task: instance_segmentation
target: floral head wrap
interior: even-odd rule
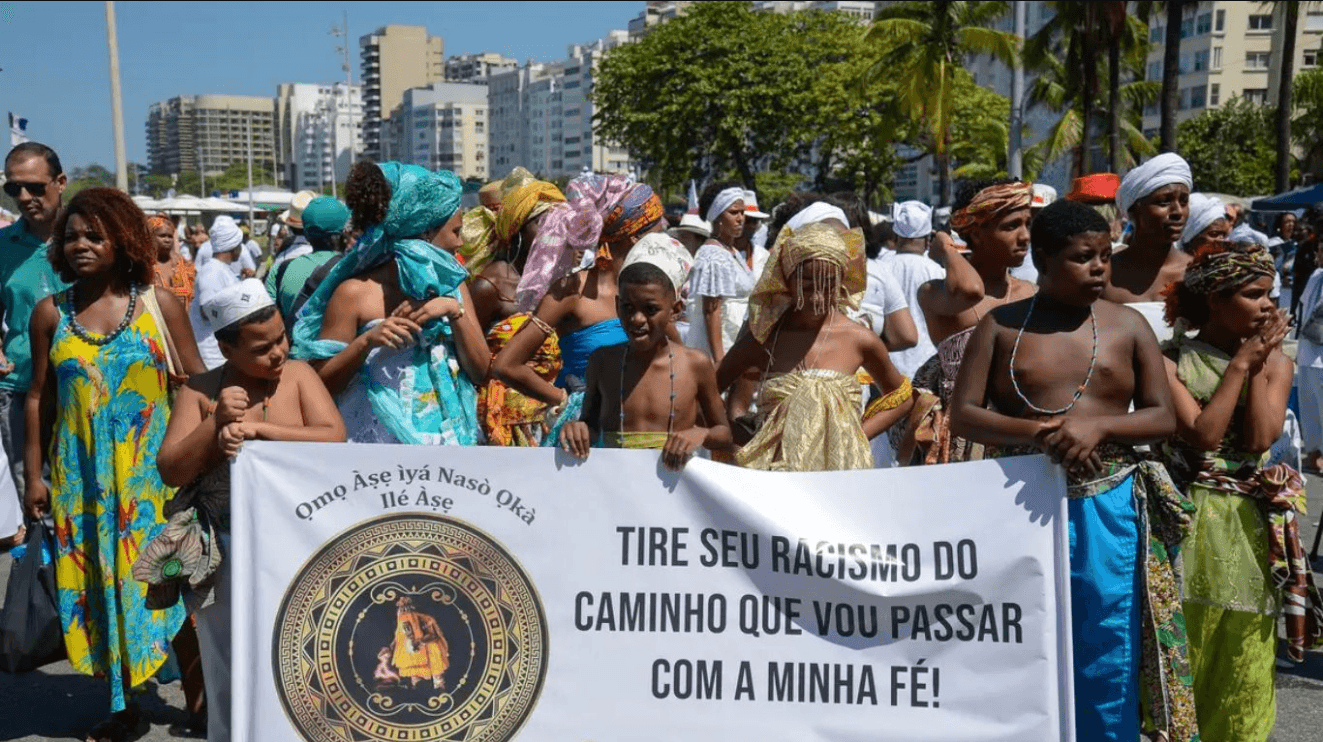
[[[1181,286],[1192,293],[1205,295],[1237,288],[1260,278],[1271,278],[1275,273],[1274,263],[1271,255],[1265,247],[1254,243],[1240,243],[1220,240],[1205,245],[1196,250],[1194,258],[1188,266],[1182,279],[1167,286],[1163,291],[1165,306],[1164,315],[1168,324],[1174,325],[1182,315],[1179,296]]]
[[[154,214],[147,217],[147,225],[149,232],[154,230],[159,227],[164,226],[169,228],[173,233],[175,229],[173,221],[167,216],[163,214]]]
[[[767,265],[749,298],[749,329],[759,342],[765,342],[778,321],[792,307],[802,307],[806,297],[791,287],[797,272],[806,263],[813,262],[813,269],[819,272],[818,283],[826,283],[829,274],[834,274],[836,295],[827,300],[838,310],[858,309],[866,282],[863,262],[864,242],[862,231],[856,228],[843,233],[836,227],[828,224],[814,223],[797,232],[787,227],[782,230],[769,256]]]
[[[603,243],[615,243],[650,229],[663,218],[664,210],[660,197],[656,195],[651,187],[645,184],[636,184],[619,200],[609,210],[603,218],[602,239]]]
[[[990,186],[980,191],[968,205],[953,214],[951,218],[951,226],[964,238],[967,231],[976,226],[984,226],[1006,212],[1030,207],[1033,193],[1032,183],[1024,182],[1017,182]]]
[[[307,359],[331,358],[348,344],[320,338],[325,312],[335,289],[344,281],[372,269],[393,258],[397,263],[400,288],[406,296],[420,301],[442,296],[460,299],[460,285],[469,274],[454,256],[417,237],[448,222],[460,205],[462,184],[452,171],[431,172],[419,166],[388,162],[379,165],[392,190],[385,220],[369,228],[351,250],[333,268],[300,311],[294,327],[294,356]],[[360,376],[365,382],[374,411],[401,442],[414,444],[459,443],[470,446],[477,443],[476,390],[466,376],[436,361],[435,349],[454,333],[449,320],[436,319],[424,325],[411,366],[404,370],[410,378],[398,388],[412,390],[406,396],[368,375],[366,364]]]

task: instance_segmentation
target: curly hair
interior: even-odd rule
[[[1072,238],[1078,234],[1096,232],[1107,236],[1110,242],[1110,225],[1098,212],[1088,205],[1063,199],[1054,202],[1041,210],[1031,224],[1031,255],[1034,266],[1041,271],[1045,270],[1045,259],[1060,252],[1070,245]]]
[[[47,253],[48,260],[64,282],[73,283],[78,276],[66,259],[64,253],[64,237],[68,221],[74,215],[81,216],[99,231],[115,252],[115,268],[129,281],[145,287],[153,284],[157,250],[147,224],[147,215],[123,192],[109,187],[94,187],[79,192],[62,210],[55,226],[52,240]]]
[[[345,202],[351,211],[352,224],[356,230],[364,231],[382,222],[386,217],[392,193],[390,185],[379,166],[371,160],[360,160],[353,165],[346,182],[345,191]]]

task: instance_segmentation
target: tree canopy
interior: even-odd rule
[[[1275,147],[1274,113],[1271,108],[1254,104],[1237,96],[1224,102],[1221,107],[1208,110],[1180,124],[1177,129],[1177,149],[1190,165],[1196,190],[1241,195],[1267,194],[1273,192],[1274,182]]]

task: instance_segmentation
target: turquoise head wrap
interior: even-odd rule
[[[394,258],[403,294],[420,302],[444,295],[461,301],[460,286],[469,274],[453,255],[417,237],[447,223],[459,208],[463,188],[457,176],[449,171],[432,172],[418,166],[389,162],[379,165],[392,190],[385,220],[369,228],[356,245],[337,263],[300,311],[293,332],[294,357],[309,359],[328,359],[343,350],[347,343],[319,338],[329,302],[339,284],[373,269]],[[453,330],[449,320],[437,319],[424,325],[407,377],[397,390],[379,385],[363,368],[360,373],[375,412],[401,442],[415,444],[449,444],[472,445],[477,443],[476,388],[454,361]]]

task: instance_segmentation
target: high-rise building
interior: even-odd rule
[[[438,82],[428,86],[406,90],[401,105],[395,108],[383,128],[382,144],[383,158],[423,166],[430,170],[445,169],[453,171],[462,178],[488,179],[488,92],[486,83]]]
[[[404,90],[445,80],[444,41],[439,37],[428,36],[426,28],[417,26],[389,25],[377,29],[374,33],[360,37],[360,57],[362,69],[364,116],[363,138],[366,155],[373,159],[380,159],[380,131],[383,122],[402,101]]]
[[[154,174],[176,174],[188,171],[200,171],[206,176],[221,174],[233,162],[247,162],[250,143],[254,163],[274,167],[277,162],[273,123],[274,105],[271,97],[199,95],[181,96],[153,104],[150,108],[146,127],[149,167]]]
[[[362,88],[356,85],[347,90],[344,83],[332,84],[286,83],[278,85],[275,102],[277,122],[277,145],[279,153],[279,175],[281,183],[293,191],[306,190],[329,191],[329,182],[345,182],[355,156],[363,150],[361,128],[363,117]]]
[[[1260,104],[1275,105],[1285,40],[1284,21],[1285,4],[1230,2],[1198,2],[1184,4],[1180,37],[1178,122],[1189,119],[1210,108],[1216,108],[1235,96]],[[1293,71],[1317,68],[1323,32],[1323,7],[1301,3],[1298,22]],[[1156,13],[1150,20],[1150,48],[1146,79],[1162,80],[1165,47],[1166,13]],[[1161,123],[1159,104],[1155,102],[1145,110],[1144,127],[1146,135],[1156,136]]]
[[[610,49],[630,41],[630,33],[616,29],[598,41],[568,46],[566,59],[550,64],[528,63],[511,72],[493,76],[488,87],[492,130],[490,141],[492,175],[499,177],[521,165],[546,178],[573,176],[585,171],[628,173],[635,167],[626,149],[598,137],[593,128],[593,106],[590,96],[594,72],[603,55]]]
[[[452,56],[446,61],[445,80],[451,82],[487,82],[492,75],[510,71],[518,68],[518,60],[493,52],[482,52],[484,53]]]
[[[628,22],[628,33],[631,40],[636,40],[647,33],[655,26],[683,15],[694,2],[681,0],[649,0],[638,16]]]

